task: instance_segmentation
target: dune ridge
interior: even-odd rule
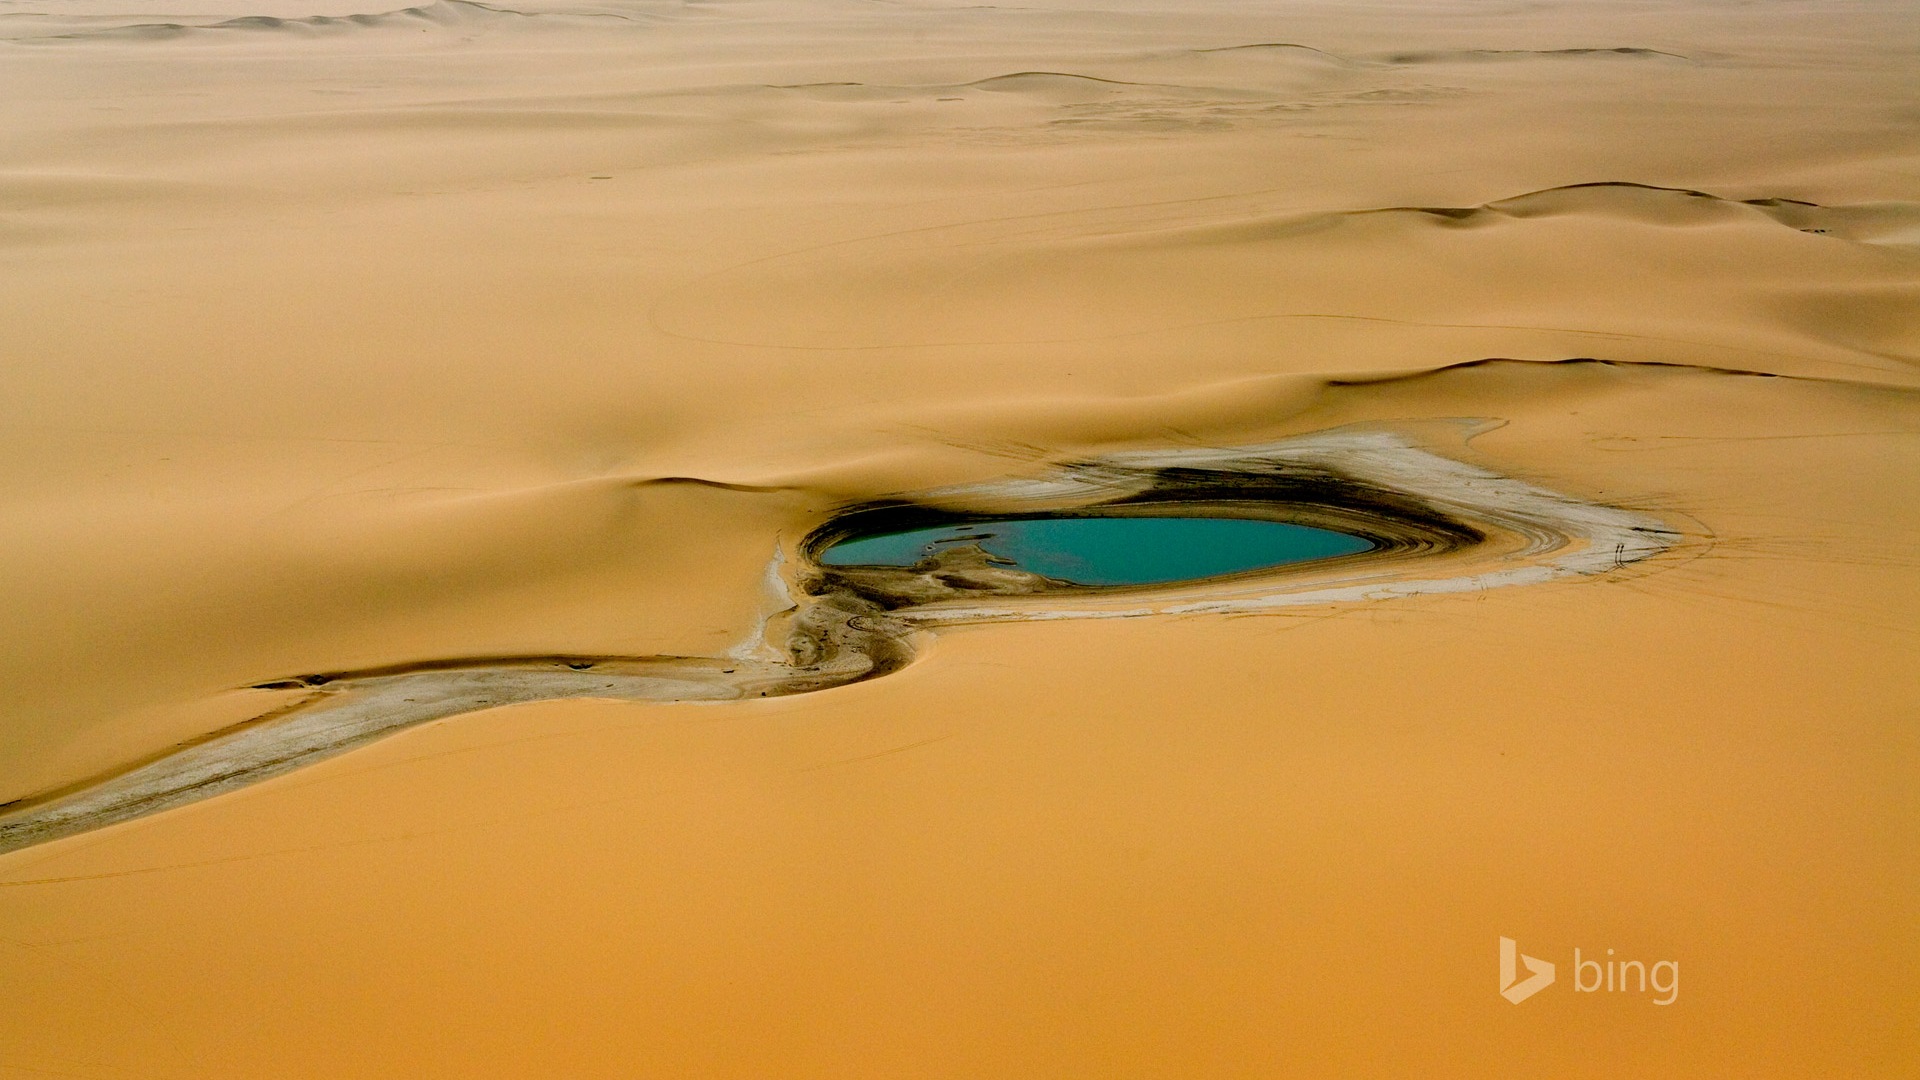
[[[1576,47],[1541,49],[1470,49],[1407,51],[1382,54],[1378,59],[1389,64],[1409,65],[1537,59],[1588,58],[1621,58],[1673,60],[1693,62],[1693,58],[1677,53],[1645,47],[1616,46],[1612,47]]]
[[[605,19],[631,23],[648,21],[646,15],[609,12],[533,12],[468,0],[434,0],[430,3],[387,11],[346,15],[316,15],[300,17],[265,15],[239,16],[206,23],[170,22],[141,23],[69,31],[64,33],[11,39],[20,43],[63,41],[171,41],[209,35],[244,34],[271,34],[296,36],[431,28],[444,29],[479,29],[507,24],[543,21],[567,22],[588,19]]]
[[[1679,226],[1711,222],[1726,211],[1751,213],[1798,231],[1865,243],[1910,243],[1912,230],[1920,227],[1920,203],[1825,205],[1807,200],[1777,196],[1737,199],[1697,190],[1622,180],[1606,180],[1561,185],[1500,198],[1473,206],[1396,206],[1344,211],[1339,216],[1422,214],[1470,226],[1498,218],[1520,220],[1596,212],[1643,224]]]
[[[1796,196],[1725,197],[1698,190],[1622,179],[1551,186],[1461,207],[1409,205],[1245,213],[1225,220],[1177,205],[955,226],[907,246],[891,236],[860,237],[721,270],[656,301],[656,323],[662,330],[694,340],[797,349],[928,347],[933,348],[1102,340],[1263,321],[1342,320],[1461,329],[1530,329],[1562,337],[1542,347],[1564,355],[1598,338],[1630,338],[1661,345],[1659,353],[1618,358],[1836,374],[1845,367],[1873,368],[1880,378],[1910,381],[1919,352],[1898,314],[1920,291],[1911,245],[1920,237],[1920,204],[1897,202],[1822,205]],[[1639,272],[1607,284],[1607,291],[1646,294],[1633,305],[1584,312],[1583,292],[1549,288],[1550,280],[1574,277],[1552,254],[1567,244],[1596,244],[1646,260]],[[1499,305],[1510,310],[1476,320],[1431,317],[1422,298],[1430,288],[1478,289],[1465,274],[1485,260],[1537,264],[1543,276],[1519,283]],[[1805,347],[1756,349],[1732,335],[1751,332],[1731,325],[1727,342],[1680,327],[1710,324],[1682,294],[1722,291],[1715,305],[1764,305],[1780,321],[1804,327]],[[1762,253],[1803,259],[1804,308],[1740,294],[1739,279],[1687,272],[1683,266],[1712,258],[1751,258]],[[1237,267],[1209,293],[1169,307],[1156,282],[1205,260]],[[1369,293],[1331,290],[1319,268],[1353,282],[1380,276],[1354,264],[1357,245],[1402,259],[1387,272],[1406,284]],[[899,300],[849,334],[839,304],[849,282],[866,281]],[[1863,333],[1841,354],[1824,327],[1829,296],[1847,295]],[[1104,298],[1061,284],[1094,271],[1109,285]],[[781,301],[736,313],[727,298],[742,294]],[[984,271],[953,274],[951,252],[958,250]],[[1250,284],[1261,273],[1289,283],[1283,290],[1259,290]],[[1043,318],[1032,297],[1059,296],[1055,312]],[[1657,278],[1675,287],[1664,291],[1645,283]]]

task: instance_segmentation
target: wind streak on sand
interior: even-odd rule
[[[726,657],[530,657],[452,660],[266,682],[259,688],[311,690],[306,698],[127,770],[0,807],[0,854],[188,804],[285,773],[423,723],[504,705],[565,698],[603,698],[653,702],[716,702],[807,693],[884,675],[912,661],[914,632],[939,625],[1014,620],[1250,612],[1487,589],[1610,572],[1678,546],[1682,535],[1650,515],[1576,499],[1427,451],[1393,432],[1351,427],[1253,447],[1128,452],[1061,465],[1047,476],[933,491],[868,505],[834,519],[800,543],[794,576],[800,599],[785,621],[784,660]],[[862,522],[1043,510],[1132,514],[1191,512],[1197,507],[1219,514],[1331,523],[1373,539],[1375,551],[1210,581],[1194,586],[1090,590],[970,560],[965,551],[948,553],[911,568],[838,568],[819,565],[818,552]]]

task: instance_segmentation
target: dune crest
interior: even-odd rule
[[[240,34],[280,35],[296,37],[347,34],[364,31],[471,30],[538,21],[567,22],[586,19],[610,19],[620,21],[641,21],[647,16],[599,12],[531,12],[469,0],[433,0],[429,3],[395,10],[363,14],[295,16],[249,15],[202,23],[175,22],[141,23],[72,31],[62,34],[12,39],[23,44],[38,41],[168,41]]]
[[[1522,219],[1591,213],[1652,225],[1687,226],[1739,220],[1744,215],[1757,215],[1802,232],[1867,243],[1905,242],[1920,225],[1920,204],[1901,203],[1828,206],[1806,200],[1780,197],[1734,199],[1702,191],[1626,181],[1595,181],[1550,188],[1498,199],[1473,207],[1392,207],[1350,212],[1356,214],[1420,213],[1464,224],[1480,223],[1494,217]]]
[[[1693,62],[1692,58],[1678,53],[1644,47],[1616,46],[1612,47],[1575,47],[1544,49],[1468,49],[1394,52],[1380,55],[1379,59],[1389,64],[1410,65],[1564,59],[1627,59]]]

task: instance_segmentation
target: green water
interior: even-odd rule
[[[831,566],[910,566],[942,550],[975,544],[1013,568],[1085,586],[1144,585],[1199,579],[1360,552],[1373,547],[1369,541],[1340,532],[1252,518],[1104,517],[1022,518],[925,528],[843,540],[826,549],[821,562]]]

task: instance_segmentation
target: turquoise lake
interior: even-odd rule
[[[1021,518],[933,527],[842,540],[828,548],[821,557],[825,565],[909,567],[943,550],[975,544],[1013,568],[1080,585],[1096,587],[1155,584],[1206,578],[1361,552],[1374,546],[1366,539],[1335,531],[1273,521],[1234,518],[1090,516],[1084,517]]]

